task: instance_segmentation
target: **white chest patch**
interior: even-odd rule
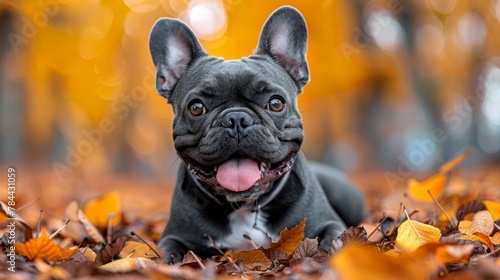
[[[262,246],[266,248],[272,241],[265,228],[266,220],[262,212],[258,214],[247,209],[238,209],[229,215],[229,221],[230,233],[219,240],[217,240],[217,245],[224,248],[230,248],[236,250],[249,250],[254,249],[252,242],[258,247]],[[250,237],[251,241],[245,238],[244,235]],[[256,219],[256,214],[257,216],[257,222]]]

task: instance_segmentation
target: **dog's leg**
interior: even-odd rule
[[[321,164],[311,162],[310,165],[311,169],[316,176],[329,202],[348,227],[357,225],[362,221],[366,214],[365,203],[364,197],[357,187],[348,179],[346,175],[335,169]]]

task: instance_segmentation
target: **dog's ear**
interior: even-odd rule
[[[292,7],[286,6],[280,8],[273,12],[266,22],[262,30],[257,49],[254,54],[261,55],[269,55],[285,69],[289,73],[296,83],[301,91],[303,86],[307,84],[309,80],[309,72],[306,59],[307,41],[307,28],[304,19],[298,10]]]
[[[171,94],[177,82],[195,60],[199,58],[208,55],[201,46],[197,38],[188,26],[180,21],[175,19],[162,18],[155,23],[150,34],[149,43],[150,52],[157,71],[156,78],[156,86],[157,92],[171,103]]]

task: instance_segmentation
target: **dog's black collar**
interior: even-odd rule
[[[278,183],[268,195],[263,199],[265,200],[253,204],[250,208],[251,211],[258,211],[262,208],[268,204],[280,193],[288,179],[292,170],[287,170],[278,181]],[[220,205],[225,205],[218,198],[205,188],[202,185],[194,176],[191,172],[188,172],[198,188],[210,198]]]

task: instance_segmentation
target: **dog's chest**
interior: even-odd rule
[[[268,247],[272,241],[276,241],[277,237],[271,236],[266,227],[267,222],[264,213],[253,212],[248,209],[238,209],[229,215],[229,225],[230,233],[217,240],[217,244],[222,248],[225,248],[237,250],[247,250],[254,249],[252,242],[258,247]],[[247,235],[250,239],[245,238]]]

